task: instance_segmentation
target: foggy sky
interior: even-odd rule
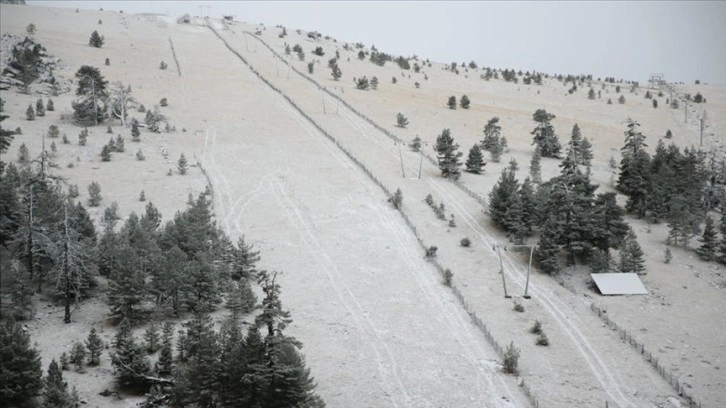
[[[645,83],[650,73],[664,73],[666,80],[691,83],[696,79],[714,84],[726,84],[726,2],[665,1],[661,2],[417,2],[300,1],[244,2],[220,1],[69,1],[38,0],[27,2],[31,5],[123,11],[127,13],[145,12],[200,15],[199,5],[212,6],[202,11],[212,17],[228,14],[235,15],[237,20],[269,26],[284,25],[289,29],[315,30],[345,42],[362,42],[368,47],[373,43],[379,50],[395,55],[414,55],[443,63],[476,61],[481,66],[530,70],[554,74],[592,74],[595,78],[609,76]]]

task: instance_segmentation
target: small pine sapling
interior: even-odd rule
[[[665,249],[664,258],[664,262],[665,264],[669,264],[672,260],[672,253],[669,248],[667,248]]]
[[[45,106],[43,101],[41,97],[40,99],[37,100],[36,105],[36,115],[37,117],[41,117],[45,115]]]
[[[146,191],[142,190],[139,197],[139,201],[143,202],[146,201],[145,192]]]
[[[512,341],[507,348],[504,354],[503,369],[504,372],[510,374],[518,374],[518,360],[520,356],[520,351],[514,345]]]
[[[450,269],[446,269],[444,272],[444,284],[449,287],[451,287],[453,275],[452,271]]]
[[[185,175],[187,173],[188,167],[188,163],[186,158],[183,153],[182,153],[179,158],[177,164],[177,168],[179,172],[181,175]]]
[[[110,59],[108,58],[105,59],[105,64],[106,66],[110,66]]]
[[[70,141],[65,133],[63,133],[62,138],[62,143],[65,144],[70,144]]]
[[[119,134],[116,139],[115,144],[115,150],[118,152],[125,152],[125,149],[124,138]]]
[[[538,334],[542,333],[542,325],[540,321],[539,320],[535,320],[535,322],[531,328],[530,329],[530,333],[534,334]]]
[[[54,104],[52,100],[50,98],[46,104],[46,111],[54,111]]]
[[[524,306],[520,303],[515,301],[514,304],[513,310],[520,313],[523,313],[525,310]]]
[[[88,351],[89,365],[98,365],[100,362],[100,356],[102,352],[104,347],[104,343],[100,337],[97,333],[95,328],[92,328],[86,340],[85,345]]]
[[[48,129],[47,134],[48,138],[55,138],[59,137],[60,133],[59,129],[57,125],[50,125]]]
[[[95,181],[88,185],[89,198],[88,202],[90,207],[95,207],[99,206],[102,199],[101,191],[101,187],[99,183]]]
[[[421,150],[422,144],[422,139],[417,135],[413,140],[410,145],[410,146],[414,152],[418,152]]]
[[[162,70],[166,70],[168,66],[168,64],[163,61],[161,61],[159,67]]]
[[[460,245],[463,247],[470,247],[471,243],[470,239],[467,237],[465,237],[460,240]]]
[[[136,154],[136,159],[139,161],[144,161],[145,159],[145,157],[141,149],[139,149]]]
[[[408,119],[401,113],[399,112],[397,115],[397,124],[396,126],[400,128],[406,128],[409,123]]]
[[[537,338],[536,343],[536,345],[541,346],[549,346],[550,343],[549,342],[547,335],[543,332],[541,332]]]
[[[73,346],[71,350],[70,357],[70,362],[76,365],[77,369],[81,370],[86,357],[86,349],[83,343],[78,340]]]
[[[159,328],[157,323],[153,322],[146,328],[144,334],[144,338],[146,351],[150,354],[154,353],[159,347],[160,336],[159,335]]]
[[[400,189],[401,188],[398,188],[392,197],[390,197],[388,201],[392,203],[392,204],[396,209],[400,209],[403,199],[403,195]]]
[[[460,105],[462,109],[469,109],[470,105],[470,100],[467,95],[462,95],[461,99],[460,100]]]
[[[448,99],[447,105],[449,109],[454,110],[455,110],[457,105],[457,101],[455,96],[450,96]]]
[[[79,146],[86,146],[89,133],[87,128],[84,128],[79,134]]]
[[[29,150],[26,145],[22,143],[19,148],[18,153],[18,162],[22,164],[26,164],[29,163],[30,159],[30,155]]]
[[[168,102],[166,97],[163,97],[160,101],[160,106],[162,107],[166,107],[168,106]]]
[[[26,120],[31,121],[35,120],[36,116],[35,112],[32,105],[33,104],[29,104],[27,109],[26,110]]]
[[[111,147],[107,144],[105,145],[104,145],[100,154],[102,162],[107,162],[111,161]]]

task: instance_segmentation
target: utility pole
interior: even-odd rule
[[[686,99],[684,105],[684,122],[687,123],[688,105],[688,99]]]
[[[500,243],[495,245],[499,257],[500,263],[500,273],[502,277],[502,281],[504,293],[504,297],[507,298],[511,298],[511,295],[508,295],[507,289],[506,286],[506,282],[504,273],[503,264],[501,253],[501,247]]]
[[[532,297],[528,293],[529,280],[530,280],[532,262],[533,258],[533,251],[539,245],[530,245],[522,244],[520,245],[510,245],[504,246],[505,251],[507,251],[507,248],[530,248],[530,254],[527,274],[524,293],[524,298],[529,299]],[[500,263],[501,261],[501,253],[500,255]]]
[[[397,143],[397,144],[399,148],[399,155],[401,163],[402,175],[403,178],[405,178],[405,173],[403,161],[402,157],[401,144],[402,143]]]
[[[326,114],[325,103],[325,99],[324,94],[322,90],[323,89],[320,89],[321,93],[321,100],[322,98],[323,108],[324,114]]]
[[[703,139],[704,125],[706,117],[706,112],[705,109],[700,119],[700,146],[704,145],[703,144]]]

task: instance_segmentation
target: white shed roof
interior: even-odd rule
[[[591,273],[592,278],[602,295],[623,295],[648,294],[648,292],[636,273]]]

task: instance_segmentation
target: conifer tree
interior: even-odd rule
[[[131,332],[129,320],[123,319],[120,325],[114,343],[114,350],[111,354],[111,360],[117,380],[122,387],[146,387],[149,385],[146,377],[150,372],[150,364],[141,345],[139,345]]]
[[[648,192],[650,185],[650,174],[649,170],[650,162],[650,157],[645,150],[645,138],[639,130],[639,124],[628,118],[628,129],[625,133],[625,143],[621,151],[622,157],[620,167],[620,172],[617,187],[620,191],[628,196],[628,200],[626,206],[626,211],[635,213],[640,217],[644,217],[647,207]]]
[[[476,174],[480,174],[483,170],[486,163],[484,162],[483,155],[478,145],[479,144],[474,144],[469,151],[468,157],[466,163],[466,171]]]
[[[417,135],[413,140],[410,145],[411,147],[414,152],[419,152],[421,148],[422,144],[422,142],[421,138]]]
[[[177,406],[192,406],[209,407],[216,406],[218,397],[217,393],[212,391],[219,389],[219,372],[220,366],[217,358],[220,352],[216,334],[213,329],[212,320],[208,315],[197,313],[189,322],[185,323],[187,344],[187,361],[184,367],[178,371],[175,380],[174,388],[172,392],[172,402]]]
[[[139,128],[138,123],[137,121],[132,121],[131,131],[132,139],[133,142],[139,142],[140,140],[140,132]]]
[[[458,151],[459,145],[455,143],[455,142],[448,128],[443,130],[441,134],[437,137],[437,141],[435,146],[435,150],[438,154],[438,165],[442,172],[442,176],[456,180],[460,175],[460,168],[461,163],[459,159],[462,155],[462,153]]]
[[[24,143],[22,143],[18,151],[18,162],[22,164],[28,164],[30,161],[30,155],[29,151],[27,147]]]
[[[90,39],[89,40],[89,45],[93,47],[99,48],[102,47],[102,46],[104,42],[104,38],[98,34],[99,33],[95,30],[94,30],[91,35]]]
[[[26,118],[28,121],[32,121],[35,120],[36,115],[34,110],[32,104],[29,104],[27,109],[26,112]]]
[[[74,406],[72,398],[68,391],[67,383],[63,380],[62,372],[54,358],[49,365],[47,377],[45,379],[45,385],[43,406],[50,408],[73,408]]]
[[[107,144],[105,145],[104,145],[100,154],[101,158],[102,161],[106,162],[111,161],[111,150],[110,146]]]
[[[101,188],[99,183],[93,181],[88,187],[89,198],[88,203],[89,201],[89,206],[93,207],[97,207],[100,203],[102,199],[101,192]]]
[[[397,115],[397,125],[395,126],[402,128],[406,128],[406,127],[409,123],[408,119],[401,113],[399,112]]]
[[[88,130],[89,129],[85,128],[79,133],[79,146],[86,146],[87,142],[88,134],[89,136]]]
[[[91,328],[90,332],[85,342],[85,345],[88,351],[89,365],[98,365],[100,362],[100,356],[102,352],[104,347],[104,343],[100,337],[97,333],[95,328]]]
[[[700,239],[701,245],[696,252],[702,260],[709,262],[716,259],[717,243],[717,234],[712,217],[706,217],[705,225]]]
[[[378,82],[377,76],[376,78],[375,76],[371,78],[370,83],[370,89],[373,90],[377,90]]]
[[[542,157],[559,157],[561,147],[553,127],[550,122],[556,116],[547,112],[543,109],[539,109],[533,114],[533,118],[538,124],[531,133],[534,136],[532,144],[537,145],[540,149]]]
[[[449,108],[450,109],[455,110],[457,105],[457,101],[455,96],[450,96],[448,99],[447,105]]]
[[[541,153],[539,147],[536,147],[531,160],[530,165],[530,177],[533,183],[538,184],[542,183],[541,172]]]
[[[108,298],[112,313],[117,314],[125,318],[132,320],[136,318],[136,308],[142,301],[146,293],[145,272],[138,255],[135,250],[125,242],[118,250],[116,259],[112,269],[109,283]]]
[[[50,111],[54,111],[54,104],[52,100],[53,99],[48,99],[48,101],[46,105],[46,110],[50,112]]]
[[[719,262],[726,265],[726,209],[722,205],[721,214],[720,231],[721,235],[720,248],[720,253]]]
[[[8,406],[33,406],[34,398],[39,395],[43,387],[40,355],[38,351],[31,346],[29,334],[25,332],[20,324],[10,319],[0,322],[0,401]]]
[[[487,150],[491,150],[495,146],[499,144],[499,140],[501,133],[501,127],[498,123],[499,121],[499,117],[492,117],[487,123],[483,131],[484,135],[484,138],[481,143],[482,149]]]
[[[339,67],[337,63],[331,67],[331,74],[334,80],[337,81],[342,77],[342,72]]]
[[[106,90],[107,82],[101,74],[98,68],[84,65],[75,73],[78,83],[76,94],[79,98],[71,103],[74,111],[74,117],[76,121],[83,125],[92,124],[97,125],[103,121],[107,115],[107,106],[108,94]]]
[[[577,154],[578,163],[586,166],[590,168],[593,156],[592,149],[592,145],[586,136],[581,141],[579,150]]]
[[[462,109],[469,109],[470,105],[470,100],[467,95],[462,95],[461,99],[460,100],[460,105]]]
[[[159,328],[157,322],[151,322],[147,327],[144,333],[144,338],[146,350],[150,354],[155,352],[158,350],[160,337],[159,336]]]
[[[620,272],[632,272],[640,274],[646,271],[643,258],[644,254],[637,240],[637,238],[631,227],[626,236],[620,255],[620,262],[619,266]]]
[[[188,163],[183,153],[182,153],[179,158],[177,164],[177,168],[180,174],[184,175],[187,173],[188,167]]]
[[[76,341],[73,346],[70,353],[70,362],[76,365],[78,370],[81,370],[84,361],[86,357],[86,349],[83,343],[79,341]]]
[[[37,100],[36,105],[36,116],[41,117],[45,115],[45,106],[43,102],[42,98],[41,98]]]
[[[535,260],[542,272],[552,275],[556,274],[560,271],[559,258],[558,260],[559,246],[556,242],[556,226],[551,222],[546,222],[542,229],[535,253]]]
[[[163,328],[161,351],[156,366],[156,371],[162,376],[169,376],[172,372],[172,365],[173,361],[172,346],[174,324],[171,322],[165,322]]]
[[[609,250],[612,248],[618,248],[628,232],[628,227],[623,219],[624,211],[617,205],[615,193],[610,192],[598,194],[593,204],[593,219],[591,233],[591,240],[593,245],[600,250],[604,256],[606,261],[609,261]]]
[[[504,169],[497,183],[489,194],[489,213],[491,218],[494,223],[505,231],[509,232],[506,214],[508,210],[514,202],[519,187],[519,183],[514,172],[509,169]]]

